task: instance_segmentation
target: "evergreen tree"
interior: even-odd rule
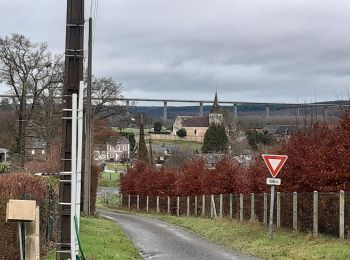
[[[145,141],[144,130],[143,114],[141,112],[140,119],[140,129],[139,144],[138,159],[145,162],[148,162],[148,153]]]
[[[228,136],[227,138],[225,127],[222,125],[212,124],[207,130],[204,137],[204,143],[202,148],[202,152],[205,153],[227,152],[228,148]]]

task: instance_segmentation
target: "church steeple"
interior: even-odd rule
[[[212,108],[210,112],[213,113],[218,113],[220,108],[218,101],[217,91],[216,90],[214,101]]]

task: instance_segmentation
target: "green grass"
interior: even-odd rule
[[[146,214],[142,213],[142,215],[146,215],[158,218],[189,230],[212,242],[220,244],[237,251],[250,255],[259,257],[263,259],[279,259],[283,260],[292,259],[303,259],[307,260],[316,259],[350,259],[350,240],[344,241],[333,237],[321,235],[315,238],[310,234],[280,229],[274,232],[273,239],[271,242],[267,237],[267,229],[259,223],[253,222],[240,222],[234,219],[226,219],[218,220],[181,216],[183,217],[154,214]]]
[[[133,243],[128,239],[119,225],[112,221],[98,218],[93,218],[81,217],[81,235],[82,245],[86,258],[90,260],[99,259],[118,259],[123,260],[142,259]],[[48,260],[55,259],[55,253],[53,252],[44,259]]]
[[[111,170],[116,171],[114,170],[120,171],[126,169],[126,166],[119,162],[107,162],[106,165],[108,170]]]
[[[102,172],[99,181],[99,186],[104,187],[115,187],[119,186],[120,173],[110,173]]]
[[[171,140],[152,140],[152,143],[155,144],[162,145],[163,143],[166,145],[176,145],[182,148],[186,149],[197,150],[200,152],[202,147],[203,143],[190,141],[177,140],[179,141]]]

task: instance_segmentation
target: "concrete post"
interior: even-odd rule
[[[200,102],[199,105],[200,105],[199,112],[199,116],[202,117],[204,113],[203,112],[203,102]]]
[[[238,111],[237,107],[238,109],[237,104],[234,104],[233,112],[234,114],[234,120],[237,120],[238,118]]]
[[[265,192],[263,195],[264,207],[263,205],[264,209],[263,220],[264,224],[268,225],[267,224],[267,195]]]
[[[214,198],[212,194],[210,200],[210,217],[213,218],[213,202]]]
[[[279,192],[277,192],[277,210],[276,208],[277,212],[277,218],[276,222],[277,228],[280,228],[281,224],[281,193]]]
[[[137,195],[137,211],[139,211],[139,195]]]
[[[229,204],[229,210],[230,218],[233,218],[233,194],[230,194],[229,197],[229,202],[230,206]]]
[[[126,114],[129,114],[129,100],[127,100],[126,103]]]
[[[343,190],[341,190],[339,196],[339,237],[342,239],[344,239],[344,212],[345,200],[344,195],[345,195]]]
[[[120,194],[120,206],[123,207],[123,194]]]
[[[297,210],[298,205],[297,198],[297,192],[293,192],[293,230],[297,231],[298,229]]]
[[[187,216],[190,216],[190,198],[191,197],[187,196]]]
[[[316,236],[318,235],[318,192],[316,191],[314,191],[313,196],[313,235]]]
[[[223,194],[220,194],[220,198],[219,196],[220,200],[219,211],[219,217],[222,218],[223,218]]]
[[[195,206],[194,213],[196,217],[198,214],[198,198],[199,197],[195,196]]]
[[[176,208],[177,216],[181,215],[180,214],[179,210],[180,204],[180,199],[178,195],[177,197],[177,210]]]
[[[147,194],[146,201],[146,212],[150,211],[149,210],[149,197]]]
[[[202,195],[202,216],[205,216],[205,195]]]
[[[170,213],[170,196],[168,196],[167,199],[167,212],[170,216],[171,211]]]
[[[131,207],[131,196],[129,193],[128,198],[128,209],[132,208]]]
[[[251,219],[250,217],[251,221],[253,221],[255,220],[255,197],[254,193],[251,193]]]
[[[163,120],[164,122],[167,121],[167,103],[168,102],[164,101],[163,116]]]
[[[243,211],[244,207],[243,202],[243,194],[240,194],[240,221],[243,221],[244,219]]]
[[[158,214],[160,211],[160,206],[159,203],[160,205],[159,200],[159,196],[157,196],[156,199],[156,207]]]
[[[266,111],[265,118],[267,121],[270,117],[270,109],[269,105],[266,106]]]
[[[35,214],[35,218],[34,221],[28,222],[25,223],[26,236],[25,237],[25,259],[36,260],[40,260],[40,221],[39,206],[36,206]]]

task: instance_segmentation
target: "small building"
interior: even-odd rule
[[[217,93],[216,92],[212,108],[208,116],[197,117],[191,116],[180,116],[182,115],[177,116],[173,125],[173,130],[171,134],[176,135],[178,130],[184,128],[189,138],[195,137],[204,139],[205,133],[207,129],[208,129],[210,125],[215,124],[224,124],[224,116],[221,110],[219,105]]]
[[[26,141],[26,155],[27,159],[32,160],[42,160],[46,159],[46,153],[47,143],[46,141],[36,137],[33,137],[27,140]]]
[[[128,139],[126,137],[122,136],[123,137],[120,137],[115,141],[112,140],[108,141],[103,149],[101,147],[95,149],[94,154],[95,160],[104,161],[108,160],[119,161],[128,161],[130,158],[130,143]]]
[[[266,125],[262,130],[263,133],[270,134],[275,137],[277,141],[280,141],[288,139],[291,135],[297,132],[297,128],[295,126],[291,125]]]
[[[0,149],[0,163],[3,163],[8,161],[9,157],[9,151],[7,149],[1,148]]]

